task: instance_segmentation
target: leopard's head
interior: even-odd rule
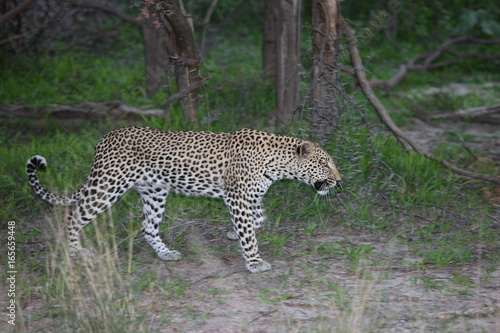
[[[341,181],[341,177],[331,156],[316,143],[305,141],[296,148],[296,156],[299,168],[297,176],[299,180],[314,187],[320,195],[324,195],[328,194],[329,190],[339,186]]]

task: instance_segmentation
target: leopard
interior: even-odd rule
[[[191,196],[204,196],[222,199],[230,214],[232,225],[226,235],[230,240],[237,240],[247,269],[251,274],[271,270],[271,264],[261,258],[258,247],[256,232],[265,220],[262,199],[274,182],[284,179],[294,179],[312,186],[320,196],[325,196],[333,189],[340,187],[341,177],[333,158],[317,143],[303,139],[246,128],[232,132],[190,131],[166,131],[144,126],[131,126],[115,129],[108,133],[97,143],[90,171],[84,183],[76,192],[65,196],[52,193],[42,186],[36,170],[48,168],[44,156],[36,155],[29,158],[26,164],[27,178],[36,195],[53,205],[68,206],[65,216],[70,255],[79,257],[91,251],[81,246],[80,233],[83,228],[112,206],[130,189],[134,189],[139,193],[144,219],[141,224],[142,235],[160,258],[167,261],[181,260],[181,253],[168,248],[161,239],[159,226],[162,222],[169,193]]]

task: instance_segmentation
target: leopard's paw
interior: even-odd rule
[[[81,248],[70,248],[69,251],[70,256],[73,257],[77,258],[82,259],[85,261],[92,260],[94,260],[96,256],[94,252],[88,249],[79,247]]]
[[[231,230],[227,232],[227,238],[230,240],[238,240],[238,236],[235,230],[231,229]]]
[[[260,262],[256,262],[248,263],[246,264],[246,268],[252,273],[257,273],[267,271],[271,269],[271,264],[265,261],[258,261]]]

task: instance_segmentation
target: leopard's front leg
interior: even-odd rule
[[[253,217],[253,221],[254,231],[261,227],[261,226],[265,220],[265,215],[260,203],[261,199],[259,198],[257,203],[252,204],[251,206],[251,210]],[[238,240],[238,236],[236,231],[235,228],[231,228],[227,233],[227,238],[231,240]],[[256,200],[258,199],[254,199],[254,201]]]
[[[255,216],[251,210],[252,205],[244,194],[230,191],[226,191],[224,201],[230,211],[232,223],[246,264],[246,268],[252,273],[256,273],[266,271],[271,269],[271,265],[267,262],[262,260],[258,252],[258,246],[255,231]]]

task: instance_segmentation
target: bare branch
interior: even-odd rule
[[[209,77],[205,77],[200,80],[193,83],[189,86],[182,90],[172,95],[168,98],[163,112],[165,123],[168,123],[170,120],[170,111],[171,107],[174,102],[182,99],[187,97],[189,94],[198,89],[209,79]]]
[[[30,39],[37,35],[43,30],[50,24],[52,20],[56,19],[61,12],[63,12],[63,8],[59,8],[59,10],[50,15],[28,29],[21,29],[24,31],[20,34],[10,36],[0,41],[0,46],[21,39],[26,38]]]
[[[28,8],[36,2],[38,0],[26,0],[19,4],[8,12],[1,16],[0,17],[0,25],[1,25],[11,20],[20,13]]]
[[[134,24],[140,26],[143,24],[142,21],[138,21],[135,16],[129,15],[113,7],[96,3],[90,2],[80,1],[64,0],[65,2],[70,3],[76,6],[86,8],[97,9],[114,15],[126,22]]]
[[[25,38],[25,34],[19,34],[3,39],[4,40],[0,40],[0,46],[14,41],[20,39]],[[40,26],[35,30],[30,32],[30,34],[35,34],[42,30],[45,26]]]

